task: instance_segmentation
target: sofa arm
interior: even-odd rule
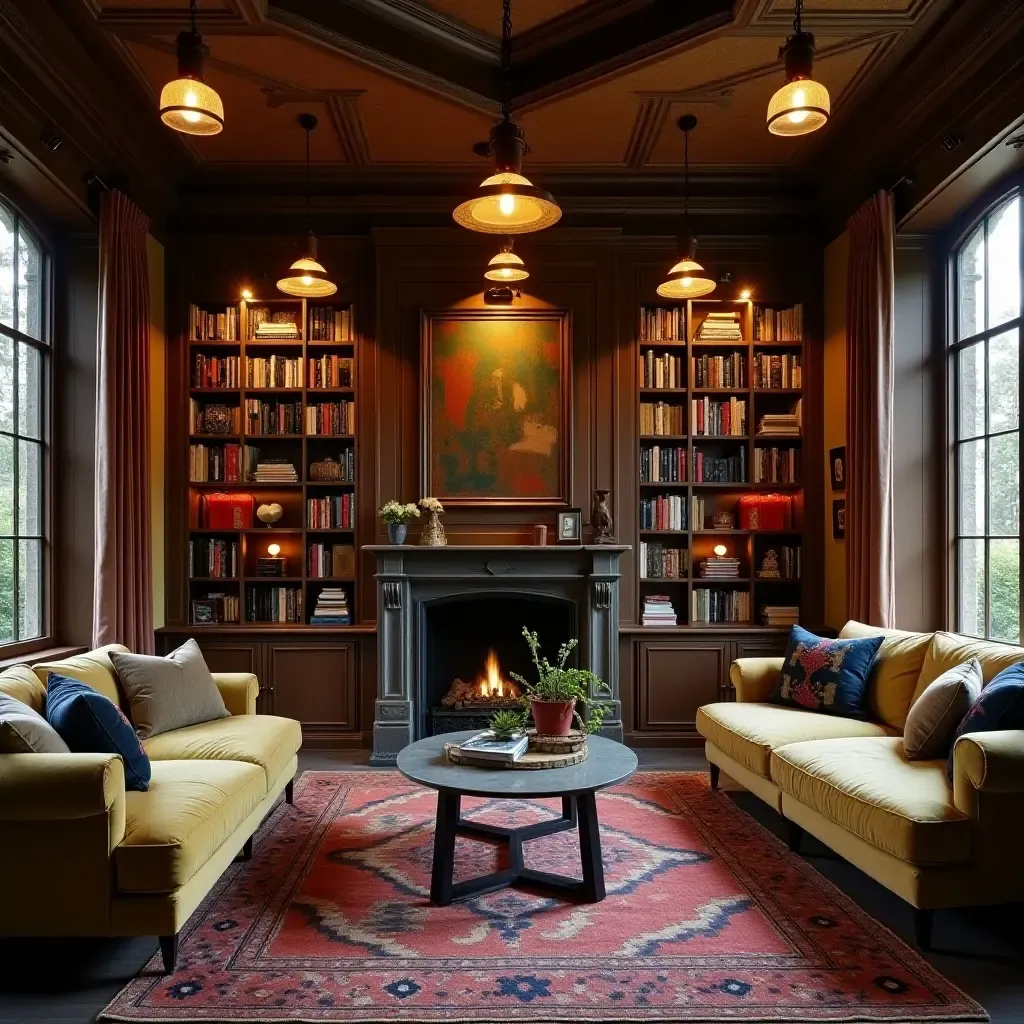
[[[998,730],[989,732],[967,733],[956,741],[953,757],[954,775],[954,801],[959,809],[968,814],[973,810],[973,792],[980,791],[986,793],[1018,793],[1024,796],[1024,730]]]
[[[785,660],[783,657],[742,658],[733,661],[730,668],[730,679],[735,690],[737,701],[747,703],[764,702],[776,686]]]
[[[123,834],[125,783],[123,762],[118,755],[93,753],[48,754],[29,753],[0,755],[0,821],[15,822],[68,820],[108,814],[120,819]]]
[[[233,716],[255,714],[259,689],[257,677],[251,673],[211,673],[228,711]]]

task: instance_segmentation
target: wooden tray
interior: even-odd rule
[[[560,754],[583,750],[586,746],[586,735],[578,730],[572,730],[567,736],[559,736],[548,734],[538,734],[535,729],[527,729],[530,752]]]
[[[557,753],[528,751],[516,762],[504,762],[487,760],[474,757],[470,754],[463,754],[456,744],[445,744],[444,750],[447,760],[454,764],[473,766],[491,769],[507,769],[530,770],[547,769],[572,766],[586,760],[589,752],[585,744],[580,750]]]

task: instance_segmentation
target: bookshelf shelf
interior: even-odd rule
[[[783,309],[736,300],[697,299],[675,304],[640,306],[636,337],[638,425],[642,402],[684,406],[685,432],[669,434],[638,433],[640,454],[636,498],[646,504],[638,522],[676,522],[682,501],[683,530],[637,529],[638,632],[683,634],[707,629],[776,632],[789,627],[762,626],[763,604],[800,605],[802,588],[799,577],[760,577],[757,570],[770,549],[780,562],[799,565],[804,486],[799,481],[801,435],[758,432],[763,416],[776,427],[798,423],[803,388],[780,385],[799,384],[803,367],[802,308]],[[740,525],[740,498],[781,494],[790,500],[785,530],[744,530]],[[738,576],[700,576],[700,563],[720,556],[738,562]],[[731,529],[714,529],[712,515],[729,511],[737,525]],[[649,481],[656,447],[662,475],[679,476],[679,481]],[[673,626],[653,620],[671,602],[678,624]],[[753,479],[754,475],[795,475],[796,481],[773,483]],[[746,480],[694,480],[702,465],[704,476],[743,476]],[[661,603],[650,604],[648,622],[644,622],[645,606],[661,590]],[[727,431],[723,433],[697,433],[697,424]],[[662,566],[687,574],[659,575]],[[663,379],[673,388],[649,387]],[[665,423],[677,427],[677,419],[664,415]],[[718,556],[714,549],[724,543],[726,555]]]

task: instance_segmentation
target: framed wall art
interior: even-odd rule
[[[571,379],[570,316],[567,310],[487,310],[430,311],[422,314],[421,363],[422,452],[421,492],[437,497],[446,505],[564,506],[569,504],[571,469]]]

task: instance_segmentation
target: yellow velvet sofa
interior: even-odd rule
[[[867,687],[868,722],[788,708],[766,702],[781,673],[783,658],[741,658],[730,666],[736,701],[711,704],[699,709],[696,726],[703,737],[714,786],[721,770],[777,810],[790,822],[790,846],[797,849],[804,830],[913,905],[919,945],[929,947],[934,909],[1024,900],[1024,872],[1020,868],[1024,837],[1024,729],[967,734],[955,743],[952,787],[947,780],[945,760],[908,761],[901,738],[909,710],[930,682],[953,666],[977,657],[986,684],[1002,669],[1024,659],[1024,649],[943,632],[932,634],[885,630],[850,621],[839,635],[843,638],[884,635]]]
[[[0,936],[159,936],[166,970],[174,970],[178,931],[234,858],[251,855],[253,833],[283,792],[289,803],[301,740],[300,724],[289,719],[255,714],[258,682],[252,674],[213,674],[230,717],[157,735],[143,742],[153,768],[148,792],[125,791],[124,764],[117,754],[0,754]],[[79,680],[118,703],[121,696],[108,652],[128,649],[113,645],[58,662],[12,668],[0,673],[0,690],[43,712],[46,681],[51,670]]]

